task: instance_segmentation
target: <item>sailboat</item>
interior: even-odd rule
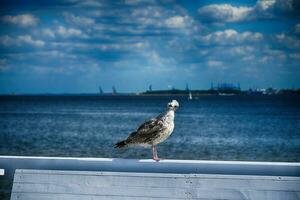
[[[191,100],[193,99],[191,91],[189,91],[189,95],[188,99]]]

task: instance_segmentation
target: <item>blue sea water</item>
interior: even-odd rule
[[[136,129],[142,122],[155,116],[164,111],[167,103],[172,99],[177,99],[180,104],[175,120],[175,129],[170,138],[158,146],[159,157],[174,159],[236,160],[261,161],[300,161],[300,96],[209,96],[190,101],[185,97],[145,97],[123,96],[106,97],[96,96],[0,96],[0,155],[56,156],[91,157],[151,158],[151,149],[139,148],[114,149],[113,144],[125,138],[128,134]]]

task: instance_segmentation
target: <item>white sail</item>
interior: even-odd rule
[[[192,94],[193,93],[189,92],[189,96],[188,99],[191,100],[193,99]]]

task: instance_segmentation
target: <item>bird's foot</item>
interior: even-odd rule
[[[161,158],[155,157],[154,158],[153,156],[153,160],[155,160],[157,162],[164,159]]]

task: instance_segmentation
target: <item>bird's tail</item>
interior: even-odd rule
[[[121,148],[126,146],[126,140],[122,140],[124,141],[121,141],[115,144],[114,148]]]

